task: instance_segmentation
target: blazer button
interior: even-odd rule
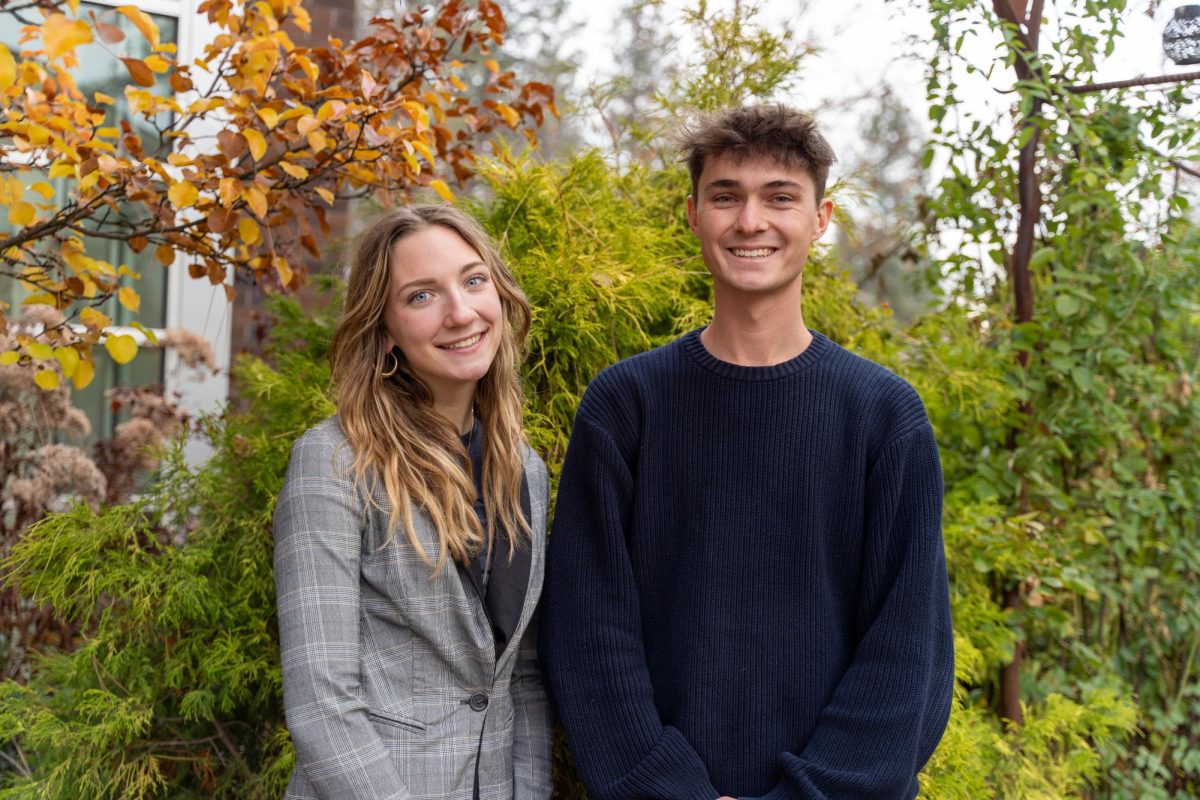
[[[484,693],[480,692],[472,695],[469,699],[469,705],[472,710],[477,712],[481,712],[486,709],[489,703],[489,697]]]

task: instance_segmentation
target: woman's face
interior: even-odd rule
[[[500,298],[491,272],[478,253],[453,230],[435,225],[395,241],[389,254],[390,286],[383,319],[388,344],[400,347],[412,372],[430,388],[436,405],[463,397],[464,392],[473,392],[475,385],[487,372],[499,348],[504,319]]]

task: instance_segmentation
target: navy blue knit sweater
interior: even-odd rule
[[[664,347],[621,362],[596,376],[579,407],[562,477],[550,545],[542,611],[540,655],[553,702],[592,800],[714,800],[719,796],[786,798],[913,798],[917,774],[937,744],[949,715],[953,678],[953,652],[945,561],[940,527],[942,484],[937,448],[923,405],[908,383],[817,334],[803,354],[778,366],[755,368],[724,363],[707,352],[697,330]]]

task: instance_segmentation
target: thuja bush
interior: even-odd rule
[[[85,632],[74,652],[43,652],[28,685],[0,684],[0,736],[15,743],[1,798],[279,797],[293,760],[283,725],[272,575],[271,515],[293,438],[333,408],[327,396],[328,371],[323,357],[328,323],[303,316],[295,306],[281,304],[273,341],[299,343],[294,348],[274,347],[274,367],[254,358],[240,361],[234,373],[246,411],[204,423],[204,433],[216,448],[213,458],[197,471],[185,466],[179,448],[170,451],[158,476],[135,502],[96,510],[84,505],[49,516],[29,529],[5,564],[5,579],[25,595],[49,604]]]

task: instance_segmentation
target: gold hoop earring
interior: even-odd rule
[[[385,355],[384,359],[385,363],[385,368],[380,373],[381,377],[388,378],[396,374],[399,368],[399,360],[395,353],[389,350]],[[389,368],[386,363],[388,357],[391,357],[393,363]]]

